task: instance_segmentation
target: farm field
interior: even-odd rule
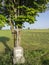
[[[46,30],[21,30],[21,45],[24,49],[24,55],[26,60],[25,64],[22,65],[49,65],[49,30],[48,29]],[[0,55],[2,52],[2,55],[5,51],[5,49],[9,50],[13,50],[14,45],[13,42],[13,37],[10,30],[3,30],[5,31],[1,30],[0,31]],[[0,63],[1,63],[1,62],[0,61]],[[7,65],[8,65],[8,64],[7,63]],[[9,63],[9,65],[10,65],[10,64]]]

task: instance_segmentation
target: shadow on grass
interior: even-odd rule
[[[5,52],[8,51],[6,52],[10,51],[11,51],[11,50],[7,44],[7,43],[10,39],[7,37],[3,37],[5,36],[1,37],[0,38],[0,42],[2,42],[5,47]]]
[[[10,39],[10,38],[2,36],[1,38],[0,36],[0,42],[2,42],[2,43],[5,47],[5,53],[1,54],[0,59],[0,65],[14,65],[12,64],[13,62],[13,52],[9,47],[7,43]]]

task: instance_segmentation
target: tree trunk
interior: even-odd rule
[[[16,36],[13,23],[12,22],[11,17],[10,15],[9,20],[11,28],[11,32],[13,36],[13,39],[14,45],[15,47],[15,42]]]
[[[21,32],[20,34],[21,31],[18,27],[18,25],[16,30],[15,28],[13,33],[12,31],[13,35],[14,41],[14,47],[16,47],[20,46],[21,36]]]

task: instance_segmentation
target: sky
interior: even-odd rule
[[[39,17],[36,17],[37,22],[36,20],[35,23],[30,25],[30,24],[25,22],[24,25],[26,29],[29,27],[31,28],[29,29],[48,29],[49,27],[49,11],[47,11],[43,13],[39,13]]]
[[[43,13],[39,13],[39,17],[36,17],[37,21],[36,20],[34,24],[30,24],[26,22],[24,24],[25,28],[22,29],[28,29],[28,27],[31,29],[49,29],[49,11],[47,11]],[[10,29],[10,25],[8,28],[7,25],[4,25],[6,26],[1,29]]]

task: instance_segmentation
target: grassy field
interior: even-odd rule
[[[35,49],[42,48],[40,47],[47,49],[49,48],[49,30],[22,30],[21,33],[21,45],[25,48],[29,48],[34,50]],[[7,30],[2,31],[4,30],[1,31],[0,29],[0,52],[2,52],[7,46],[11,49],[12,49],[14,45],[13,42],[13,37],[11,33],[11,31]]]
[[[38,48],[42,48],[40,47],[45,48],[49,48],[49,30],[23,30],[22,33],[22,42],[21,42],[24,47],[28,47],[33,49],[33,50]]]
[[[7,30],[2,31],[4,30],[1,31],[0,29],[0,53],[5,51],[6,48],[12,49],[13,47],[13,38],[11,32],[9,30],[5,31]]]
[[[22,30],[21,33],[21,45],[24,49],[24,53],[26,60],[27,58],[26,64],[23,65],[36,65],[37,63],[38,62],[40,61],[38,60],[33,60],[36,59],[39,57],[43,56],[45,54],[47,56],[48,56],[49,59],[49,30]],[[14,46],[13,41],[13,37],[11,33],[12,32],[8,30],[2,31],[4,30],[1,31],[0,29],[0,53],[4,52],[6,48],[7,49],[13,49]],[[36,64],[33,64],[33,61],[35,63],[36,61]],[[29,61],[30,59],[30,63]],[[48,63],[47,65],[49,65]],[[44,58],[45,58],[45,57],[44,56]],[[48,61],[49,63],[49,60]],[[39,64],[38,63],[38,65],[39,65]],[[42,65],[42,64],[41,63],[41,65]],[[44,64],[43,63],[43,65],[44,65]],[[47,53],[48,53],[48,54],[47,54]]]

